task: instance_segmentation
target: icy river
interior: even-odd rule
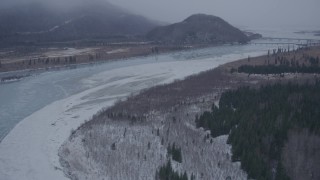
[[[182,79],[190,75],[214,68],[222,64],[244,58],[266,54],[268,49],[278,48],[280,45],[272,44],[265,45],[249,44],[245,45],[227,45],[187,51],[170,53],[154,56],[141,57],[88,65],[80,65],[75,68],[54,71],[25,73],[31,75],[15,82],[0,84],[0,179],[66,179],[62,171],[57,153],[60,146],[68,137],[72,129],[76,128],[100,110],[112,105],[116,100],[124,98],[143,89],[159,84],[168,83],[178,79]],[[257,40],[253,42],[274,42],[278,40]],[[273,33],[269,31],[264,35],[270,37]],[[296,40],[286,40],[294,43]],[[285,49],[289,45],[284,45]],[[290,36],[299,36],[294,34]]]

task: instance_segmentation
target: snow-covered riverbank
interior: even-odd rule
[[[137,93],[139,90],[153,86],[158,84],[171,82],[176,79],[180,79],[193,74],[216,67],[220,64],[226,63],[242,57],[245,58],[248,54],[232,55],[223,58],[195,60],[146,64],[121,68],[103,72],[84,79],[81,81],[90,86],[94,87],[80,93],[52,103],[32,114],[20,122],[3,140],[0,144],[0,175],[1,179],[30,179],[34,180],[39,179],[66,179],[63,173],[59,162],[58,151],[63,142],[68,138],[72,130],[78,127],[101,109],[112,105],[117,99],[126,97],[132,93]],[[94,86],[97,82],[103,82],[102,85]]]

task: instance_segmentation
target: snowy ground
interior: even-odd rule
[[[89,53],[94,51],[97,48],[83,48],[79,49],[71,48],[67,48],[65,49],[61,49],[49,51],[43,54],[48,57],[64,57],[78,55],[85,54],[89,54]]]
[[[89,86],[93,88],[67,98],[55,102],[34,113],[20,122],[5,138],[0,145],[0,175],[1,179],[12,180],[28,179],[32,180],[43,179],[66,179],[63,173],[59,162],[58,151],[60,147],[69,136],[72,129],[75,129],[104,107],[111,106],[117,99],[122,98],[132,93],[135,93],[142,89],[153,86],[157,84],[171,82],[176,79],[180,79],[195,73],[213,68],[226,61],[214,61],[211,59],[198,60],[147,64],[116,69],[98,74],[82,80]],[[104,84],[96,87],[95,84],[100,84],[103,80]],[[235,59],[230,58],[230,61]]]
[[[149,180],[154,179],[157,170],[171,158],[167,151],[168,144],[175,144],[176,147],[181,148],[182,156],[182,162],[180,163],[171,159],[172,165],[175,171],[182,173],[186,172],[189,178],[192,174],[198,179],[206,179],[225,180],[228,176],[232,179],[242,180],[247,179],[246,173],[241,170],[240,163],[233,163],[231,160],[231,146],[226,143],[228,136],[222,136],[215,138],[211,138],[205,130],[195,128],[195,115],[211,108],[211,100],[216,96],[216,92],[211,95],[204,97],[208,101],[203,103],[202,99],[189,101],[185,104],[176,106],[170,110],[162,112],[156,111],[152,111],[145,121],[132,123],[130,120],[110,120],[106,117],[100,116],[92,121],[82,126],[64,143],[59,152],[66,173],[71,179],[84,180],[88,179],[123,180],[123,179],[138,180],[144,179]]]

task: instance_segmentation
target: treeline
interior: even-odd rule
[[[319,74],[320,72],[320,67],[314,66],[298,66],[294,67],[285,65],[278,65],[280,66],[274,65],[265,65],[255,66],[247,65],[243,65],[238,68],[238,72],[240,73],[257,74],[273,74],[292,73],[314,73]]]
[[[179,173],[174,171],[171,165],[171,161],[169,160],[165,165],[160,167],[159,171],[156,172],[156,175],[155,179],[158,180],[188,180],[188,177],[186,172],[182,173],[184,174],[179,174]],[[193,180],[195,180],[195,176],[192,174],[190,179]]]
[[[211,111],[203,113],[196,121],[197,126],[210,130],[213,137],[226,134],[229,134],[228,141],[232,146],[233,161],[241,161],[241,166],[248,174],[249,178],[253,178],[258,180],[279,179],[289,179],[283,167],[281,160],[282,148],[287,139],[287,134],[290,129],[300,129],[307,128],[313,133],[320,135],[320,81],[313,84],[298,85],[290,84],[283,85],[279,84],[264,86],[259,89],[252,89],[247,87],[243,87],[236,90],[226,92],[222,94],[219,104],[219,108],[213,105]]]
[[[171,161],[170,157],[175,161],[181,163],[182,163],[182,159],[181,148],[177,147],[174,142],[171,146],[171,144],[168,145],[167,150],[169,157],[169,159],[166,164],[160,167],[160,168],[156,173],[155,179],[158,180],[188,180],[188,177],[186,172],[182,173],[184,174],[179,174],[179,173],[174,171],[171,165]],[[193,173],[190,177],[191,180],[195,180],[195,176]]]
[[[175,144],[174,142],[171,146],[170,143],[167,149],[168,155],[172,157],[172,159],[180,163],[182,163],[182,159],[181,148],[175,146]]]
[[[319,57],[304,57],[306,62],[309,64],[307,65],[303,63],[301,65],[298,61],[291,59],[290,61],[284,58],[277,57],[274,64],[260,65],[259,66],[245,65],[240,66],[237,70],[232,68],[231,72],[233,72],[237,71],[241,73],[256,74],[273,74],[292,73],[320,73],[319,61]]]
[[[75,64],[77,63],[77,59],[76,56],[70,56],[66,57],[58,57],[54,58],[50,57],[46,58],[40,58],[34,59],[24,60],[20,62],[10,63],[2,64],[0,60],[0,68],[9,68],[12,66],[19,66],[20,68],[25,67],[39,66],[43,66],[45,67],[49,65],[62,65],[60,64],[66,65],[71,64]]]

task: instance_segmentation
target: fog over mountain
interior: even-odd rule
[[[319,6],[320,8],[320,0],[314,0],[262,0],[259,1],[255,0],[201,0],[197,1],[191,0],[161,0],[163,1],[154,0],[73,0],[1,0],[0,5],[3,8],[9,6],[37,1],[40,2],[45,2],[56,8],[62,9],[70,7],[75,7],[84,3],[91,3],[94,1],[107,1],[124,8],[152,19],[158,20],[164,22],[172,23],[181,21],[192,14],[201,13],[215,15],[223,18],[232,24],[240,26],[257,27],[283,28],[306,27],[320,27],[320,23],[317,19],[320,15]]]
[[[242,29],[273,28],[279,28],[293,30],[320,30],[320,23],[317,19],[320,15],[318,8],[320,5],[320,0],[308,0],[304,1],[296,0],[265,0],[261,1],[253,0],[228,0],[224,1],[220,0],[202,0],[198,1],[188,0],[166,0],[160,1],[148,0],[55,0],[2,0],[0,3],[0,45],[32,44],[46,42],[59,42],[64,41],[105,39],[109,42],[122,40],[143,35],[159,25],[169,24],[183,21],[187,17],[193,14],[206,14],[220,17],[235,27]]]
[[[103,2],[107,2],[107,0],[53,0],[55,1],[51,0],[2,0],[0,8],[6,8],[18,5],[28,4],[35,3],[40,3],[50,5],[50,7],[58,9],[62,9],[71,8],[82,6],[86,4],[99,3]]]
[[[200,13],[215,15],[220,17],[235,25],[242,26],[257,27],[280,28],[291,28],[304,26],[313,27],[320,27],[320,23],[317,19],[320,15],[319,6],[320,8],[320,0],[197,0],[199,1],[191,0],[164,0],[160,1],[154,0],[136,0],[132,1],[128,0],[108,0],[111,2],[134,11],[151,18],[173,23],[181,21],[191,14]]]
[[[101,40],[105,39],[109,42],[114,40],[117,41],[124,39],[132,38],[144,34],[160,24],[156,22],[148,19],[142,16],[134,14],[126,10],[113,5],[106,1],[98,0],[91,1],[77,0],[70,0],[64,3],[60,0],[52,2],[40,1],[21,1],[5,3],[0,12],[0,45],[10,46],[11,45],[30,45],[49,42],[62,42],[80,40],[92,40],[97,39]]]

